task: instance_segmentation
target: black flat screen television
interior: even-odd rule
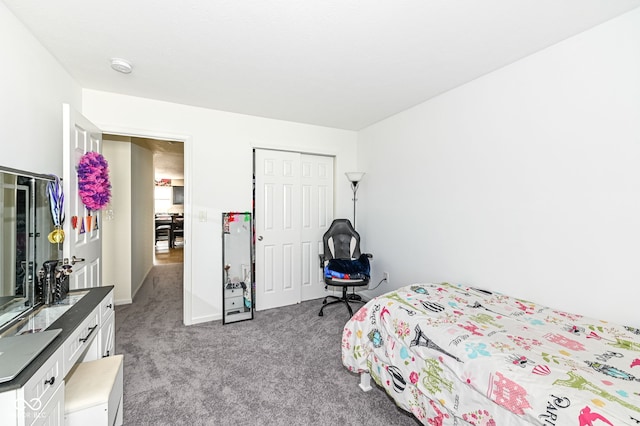
[[[172,200],[174,205],[180,205],[184,204],[184,187],[182,186],[173,186],[172,188],[173,200]]]

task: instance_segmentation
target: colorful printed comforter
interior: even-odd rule
[[[376,382],[404,409],[411,412],[425,425],[561,425],[593,426],[608,425],[640,425],[640,330],[555,310],[501,294],[443,283],[411,285],[375,298],[359,310],[345,326],[342,341],[343,364],[352,372],[369,372]]]

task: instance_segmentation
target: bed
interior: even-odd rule
[[[505,295],[464,286],[442,283],[411,285],[374,298],[361,308],[345,325],[342,338],[342,362],[350,371],[361,374],[361,387],[366,390],[370,376],[403,409],[410,412],[424,425],[570,425],[587,426],[640,424],[640,330],[564,312]]]

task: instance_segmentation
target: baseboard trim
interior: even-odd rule
[[[114,300],[115,305],[123,305],[130,304],[132,303],[132,299],[116,299],[118,300]]]
[[[192,317],[191,319],[191,323],[187,325],[193,325],[206,322],[221,320],[222,318],[222,314],[218,313],[219,314],[207,315],[199,317]]]

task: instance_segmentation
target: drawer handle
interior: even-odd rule
[[[113,306],[114,305],[110,304],[106,306],[107,309],[111,309]]]
[[[49,380],[45,380],[44,383],[45,385],[49,384],[49,385],[53,386],[53,385],[55,381],[55,376],[52,376]]]
[[[88,340],[90,336],[97,327],[98,325],[96,324],[95,326],[91,327],[89,327],[89,332],[86,337],[82,338],[79,339],[79,341],[83,343],[87,341]]]

